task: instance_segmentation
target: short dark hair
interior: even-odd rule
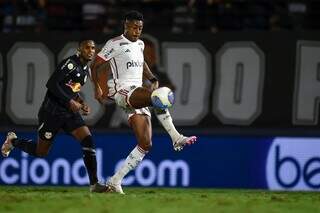
[[[125,22],[127,20],[132,21],[134,20],[143,21],[143,16],[140,12],[134,10],[127,12],[124,17]]]
[[[91,41],[94,43],[96,42],[92,39],[88,38],[83,38],[79,40],[78,43],[78,47],[79,47],[86,42]]]

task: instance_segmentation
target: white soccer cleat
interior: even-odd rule
[[[107,188],[107,189],[108,192],[112,192],[121,194],[125,194],[122,189],[121,184],[122,183],[116,183],[112,181],[112,178],[110,178],[106,184]]]
[[[181,135],[179,139],[173,143],[173,146],[175,151],[181,151],[184,147],[184,146],[188,144],[189,145],[194,144],[196,142],[197,138],[196,136],[192,136],[188,137]]]
[[[8,132],[6,139],[1,148],[2,156],[4,157],[8,157],[10,153],[14,148],[14,146],[12,144],[12,140],[17,138],[16,134],[13,132]]]

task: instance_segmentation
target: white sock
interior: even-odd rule
[[[155,109],[155,112],[156,116],[164,128],[170,136],[172,140],[172,142],[174,142],[176,141],[181,137],[179,132],[176,129],[173,123],[173,121],[168,109],[163,110]]]
[[[112,176],[112,181],[116,183],[121,183],[122,180],[127,173],[132,170],[136,168],[138,164],[142,161],[146,153],[143,149],[138,146],[136,146],[127,157],[125,161],[118,171]]]

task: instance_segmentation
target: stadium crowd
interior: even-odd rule
[[[220,31],[269,30],[277,30],[281,29],[292,30],[320,30],[320,1],[316,0],[310,0],[306,1],[300,0],[279,0],[275,1],[269,0],[171,0],[70,0],[0,0],[0,28],[2,32],[8,32],[33,31],[37,32],[50,31],[95,31],[107,33],[114,33],[120,31],[121,26],[122,14],[129,9],[135,9],[140,11],[144,14],[145,20],[146,30],[160,29],[169,31],[173,33],[191,33],[195,31],[209,31],[213,33]]]

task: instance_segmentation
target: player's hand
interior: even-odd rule
[[[80,111],[82,107],[82,104],[72,99],[69,101],[69,107],[71,111],[75,113]]]
[[[156,81],[152,83],[151,82],[150,88],[152,91],[158,88],[159,87],[159,83],[160,82]]]
[[[82,103],[81,114],[85,116],[90,114],[91,110],[89,106],[85,103]]]

